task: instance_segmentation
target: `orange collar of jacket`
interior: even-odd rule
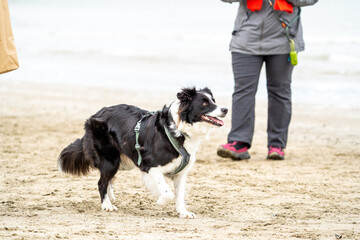
[[[275,10],[285,11],[289,13],[291,13],[293,12],[293,8],[292,4],[291,4],[285,0],[275,0],[274,6],[273,6]],[[247,0],[247,8],[251,11],[256,11],[261,10],[263,0]],[[273,4],[269,1],[271,5]]]

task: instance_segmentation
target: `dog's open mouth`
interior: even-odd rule
[[[217,126],[223,126],[224,124],[225,123],[221,120],[215,117],[212,117],[207,115],[203,115],[201,116],[203,121],[211,124]]]

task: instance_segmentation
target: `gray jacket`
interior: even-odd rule
[[[236,2],[240,2],[230,45],[230,51],[256,55],[265,55],[288,54],[290,51],[290,45],[286,35],[285,29],[279,20],[279,16],[289,23],[298,14],[300,7],[314,4],[319,0],[286,0],[294,5],[294,10],[292,14],[278,10],[278,14],[274,11],[267,0],[263,0],[263,2],[261,10],[253,12],[248,9],[247,6],[246,0],[221,0],[228,3]],[[290,37],[294,40],[296,52],[303,51],[305,47],[301,22],[300,18],[290,26]]]

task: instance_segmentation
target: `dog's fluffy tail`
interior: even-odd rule
[[[58,159],[58,167],[61,172],[68,173],[75,175],[81,176],[82,175],[86,175],[90,172],[91,162],[85,158],[85,157],[82,145],[82,139],[77,139],[63,150],[60,154],[59,158]]]

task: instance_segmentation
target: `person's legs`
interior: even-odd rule
[[[234,89],[232,105],[232,127],[230,132],[228,135],[228,143],[224,145],[219,146],[217,153],[219,156],[236,160],[249,159],[250,157],[248,150],[251,145],[254,131],[255,109],[255,96],[257,89],[260,72],[263,62],[263,56],[249,55],[233,52],[232,55],[232,63],[234,78]]]
[[[252,55],[248,55],[240,53],[232,52],[232,64],[235,84],[234,87],[234,92],[232,98],[232,125],[230,133],[228,135],[228,142],[239,141],[245,143],[250,147],[252,142],[254,130],[255,110],[255,97],[258,85],[259,76],[263,62],[263,56]]]
[[[288,53],[283,55],[273,55],[265,57],[267,82],[268,98],[268,124],[267,128],[268,138],[268,148],[272,147],[278,148],[281,150],[286,148],[288,134],[288,130],[291,118],[292,109],[291,96],[291,82],[293,67],[288,60]]]

